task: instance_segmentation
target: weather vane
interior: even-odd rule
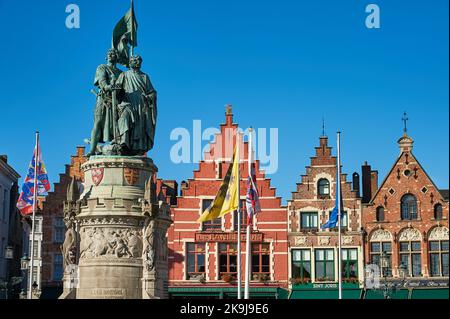
[[[410,119],[407,117],[407,113],[405,111],[402,118],[402,120],[404,123],[404,134],[407,134],[407,121]]]

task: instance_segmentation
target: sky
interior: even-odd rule
[[[234,121],[244,128],[279,128],[279,170],[270,176],[279,196],[289,200],[322,135],[322,118],[335,155],[335,132],[341,131],[343,173],[360,172],[362,164],[367,161],[380,173],[380,183],[399,155],[397,140],[403,133],[403,111],[408,113],[408,134],[416,141],[413,152],[438,187],[447,189],[449,184],[449,66],[448,1],[390,0],[353,1],[319,0],[221,0],[169,1],[135,0],[139,44],[135,52],[143,57],[143,71],[149,74],[158,93],[158,122],[155,147],[149,154],[159,168],[159,177],[181,181],[192,177],[197,164],[174,164],[170,158],[170,150],[176,142],[169,139],[174,128],[185,128],[192,132],[194,120],[202,120],[202,128],[217,127],[224,122],[225,103],[233,104]],[[25,174],[33,152],[35,131],[40,130],[43,156],[51,183],[58,182],[77,147],[91,134],[95,98],[91,92],[96,67],[105,62],[105,54],[110,47],[113,27],[129,8],[129,0],[14,1],[0,0],[0,25],[4,33],[0,46],[0,59],[3,63],[1,76],[0,153],[8,155],[8,161],[21,175]],[[376,3],[381,12],[381,29],[366,29],[366,5]],[[66,6],[73,3],[80,7],[80,29],[66,28]]]

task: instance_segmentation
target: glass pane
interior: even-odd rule
[[[407,242],[402,242],[404,243],[400,243],[400,251],[404,252],[408,252],[409,250],[409,243]]]
[[[357,260],[357,250],[355,249],[351,249],[350,252],[350,259],[353,260]]]
[[[310,262],[306,262],[304,263],[303,264],[303,277],[306,278],[311,278],[311,264]]]
[[[252,255],[252,272],[255,273],[259,273],[260,271],[260,267],[259,263],[260,259],[259,260],[259,255]]]
[[[299,250],[294,250],[293,249],[292,254],[293,258],[292,256],[294,262],[297,261],[301,261],[301,251]]]
[[[412,255],[413,263],[413,276],[416,277],[421,276],[421,255],[419,254],[414,254]]]
[[[200,272],[204,272],[205,270],[205,255],[203,254],[199,254],[197,258],[198,258],[198,271]]]
[[[372,255],[371,258],[371,262],[372,264],[380,266],[380,255]]]
[[[304,228],[308,228],[309,226],[309,215],[306,213],[302,213],[301,216],[301,227]]]
[[[324,262],[316,262],[315,267],[316,274],[316,279],[321,279],[325,277],[325,275]]]
[[[392,250],[392,244],[390,243],[384,243],[382,244],[383,252],[391,252]]]
[[[444,253],[443,255],[442,253],[442,275],[445,276],[449,276],[449,255],[448,253]]]
[[[332,262],[326,262],[326,276],[328,280],[334,280],[334,263]]]
[[[439,254],[430,254],[430,268],[431,276],[435,277],[440,276],[440,265]]]
[[[404,265],[405,266],[407,270],[407,274],[410,274],[410,270],[409,255],[405,254],[401,255],[400,254],[400,259],[401,265]]]
[[[355,261],[351,261],[353,262],[349,262],[349,277],[352,278],[356,278],[358,277],[357,266],[357,262]]]
[[[301,278],[301,263],[293,263],[292,266],[292,278]],[[253,267],[252,270],[254,273]]]
[[[449,241],[442,241],[441,243],[441,247],[442,251],[449,251]]]
[[[348,258],[348,251],[347,249],[343,249],[342,252],[342,260],[347,260]]]
[[[227,256],[225,255],[220,255],[219,258],[220,265],[219,269],[221,273],[223,273],[227,272]]]
[[[413,242],[412,245],[412,251],[421,251],[421,243],[419,242]]]
[[[374,252],[380,252],[381,248],[381,247],[380,243],[371,243],[371,251]]]
[[[237,244],[230,244],[229,246],[229,250],[232,251],[237,252]]]
[[[219,252],[226,252],[227,250],[227,244],[221,244],[223,243],[219,244]]]
[[[430,251],[438,251],[440,250],[440,246],[439,242],[433,241],[434,242],[430,242]]]
[[[326,250],[326,260],[334,260],[334,251],[332,250]]]
[[[195,258],[194,254],[189,254],[188,257],[188,273],[192,273],[195,272]]]
[[[319,261],[323,261],[325,258],[325,254],[323,250],[316,250],[316,260]]]
[[[230,256],[230,272],[237,272],[237,256]]]
[[[311,223],[311,227],[316,228],[318,227],[318,216],[315,212],[312,216]]]
[[[303,261],[310,261],[311,259],[311,254],[310,250],[303,250],[302,253],[302,257]]]

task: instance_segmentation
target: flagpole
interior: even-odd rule
[[[249,300],[250,298],[250,265],[251,257],[250,259],[251,246],[250,239],[251,227],[251,223],[253,216],[247,216],[247,223],[246,246],[246,253],[245,276],[245,284],[244,299]],[[253,149],[253,130],[251,127],[249,130],[248,163],[248,167],[249,181],[252,181],[253,178],[252,173]],[[247,208],[247,215],[248,213],[248,206]]]
[[[131,0],[131,24],[132,22],[131,33],[132,33],[131,36],[133,42],[135,38],[133,33],[134,29],[134,25],[133,22],[135,21],[134,12],[134,5],[133,0]],[[134,46],[132,43],[131,48],[131,57],[134,56]]]
[[[237,155],[236,153],[238,164],[238,170],[237,174],[238,176],[237,180],[238,206],[238,242],[237,241],[238,249],[238,262],[237,260],[238,266],[238,289],[237,293],[239,301],[241,298],[242,300],[242,268],[241,261],[242,263],[241,256],[242,252],[241,245],[241,211],[240,188],[240,136],[238,132],[237,137]]]
[[[338,206],[338,265],[339,295],[339,300],[343,300],[342,287],[342,246],[341,223],[341,194],[341,172],[340,149],[340,136],[341,132],[337,132],[337,152],[338,156],[337,157],[338,168],[337,177],[338,175],[337,181],[338,185],[336,188],[337,192]]]
[[[34,181],[33,202],[32,219],[31,242],[31,250],[30,254],[31,254],[29,269],[28,291],[28,299],[32,299],[33,274],[34,266],[34,254],[35,232],[35,218],[37,203],[37,188],[38,184],[37,182],[38,164],[39,158],[38,160],[39,150],[39,133],[37,130],[36,135],[35,150],[34,161],[35,159],[34,167]]]

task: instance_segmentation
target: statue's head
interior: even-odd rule
[[[115,63],[117,62],[118,58],[118,53],[116,49],[113,48],[109,50],[107,54],[107,58],[108,62]]]
[[[130,59],[130,64],[129,62],[130,68],[135,69],[140,69],[142,64],[142,57],[138,55],[133,55]]]

